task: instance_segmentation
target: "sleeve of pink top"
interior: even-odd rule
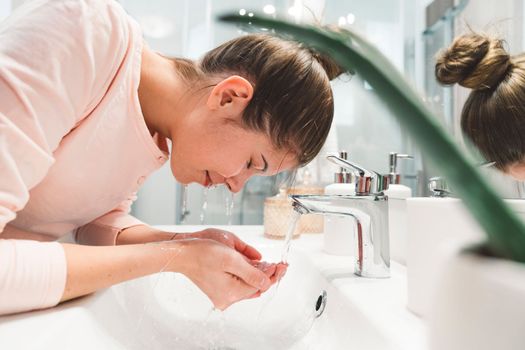
[[[65,254],[61,245],[55,242],[45,243],[33,241],[2,239],[0,243],[0,314],[7,314],[36,309],[44,308],[56,305],[61,299],[66,281],[66,275],[67,271]]]
[[[119,233],[126,228],[138,225],[143,225],[144,223],[131,215],[129,215],[131,205],[136,198],[136,193],[133,193],[130,198],[123,202],[116,208],[110,212],[83,226],[78,228],[75,232],[75,239],[78,243],[86,245],[115,245]]]
[[[27,2],[0,24],[0,238],[5,227],[28,202],[30,190],[44,178],[54,161],[53,154],[62,140],[98,103],[107,89],[126,52],[129,30],[124,11],[114,0],[40,0]],[[62,246],[57,243],[43,243],[0,239],[0,314],[53,306],[58,303],[62,295],[66,277],[66,262]]]

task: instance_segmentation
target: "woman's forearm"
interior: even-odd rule
[[[88,294],[115,284],[161,271],[169,264],[171,272],[177,263],[173,260],[177,259],[183,249],[183,243],[172,243],[168,245],[160,244],[138,244],[119,246],[86,246],[70,244],[63,244],[67,262],[67,278],[64,292],[61,301],[64,301]]]

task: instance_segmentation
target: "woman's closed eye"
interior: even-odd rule
[[[259,172],[265,173],[264,172],[266,171],[267,167],[266,162],[264,165],[258,166],[255,163],[254,165],[253,159],[251,159],[247,162],[246,167],[248,169],[252,169],[252,168]]]

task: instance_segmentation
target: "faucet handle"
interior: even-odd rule
[[[447,183],[445,179],[441,177],[434,177],[430,178],[428,183],[428,187],[431,193],[431,197],[449,197],[452,193],[450,188]]]
[[[455,194],[445,178],[440,176],[432,177],[428,180],[428,188],[430,192],[430,197],[451,197],[455,195]],[[489,161],[481,163],[475,165],[476,167],[481,169],[494,167],[497,162]]]
[[[365,169],[365,168],[354,162],[352,162],[342,157],[340,157],[333,155],[328,155],[326,159],[337,165],[349,171],[356,172],[356,170],[360,177],[361,176],[372,176],[372,172]]]
[[[339,166],[357,174],[356,181],[356,195],[366,195],[378,193],[388,189],[389,178],[374,171],[368,170],[357,163],[332,155],[327,156],[327,160]]]

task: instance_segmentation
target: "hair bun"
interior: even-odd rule
[[[329,56],[319,52],[312,48],[308,47],[307,49],[315,60],[322,66],[328,77],[330,81],[331,80],[346,72],[341,66],[340,66]]]
[[[494,39],[485,35],[475,34],[467,34],[456,38],[449,48],[440,52],[436,61],[435,70],[436,79],[441,83],[445,85],[451,85],[457,83],[462,86],[476,90],[489,89],[495,88],[506,76],[511,63],[509,55],[503,47],[503,41],[499,39]]]

